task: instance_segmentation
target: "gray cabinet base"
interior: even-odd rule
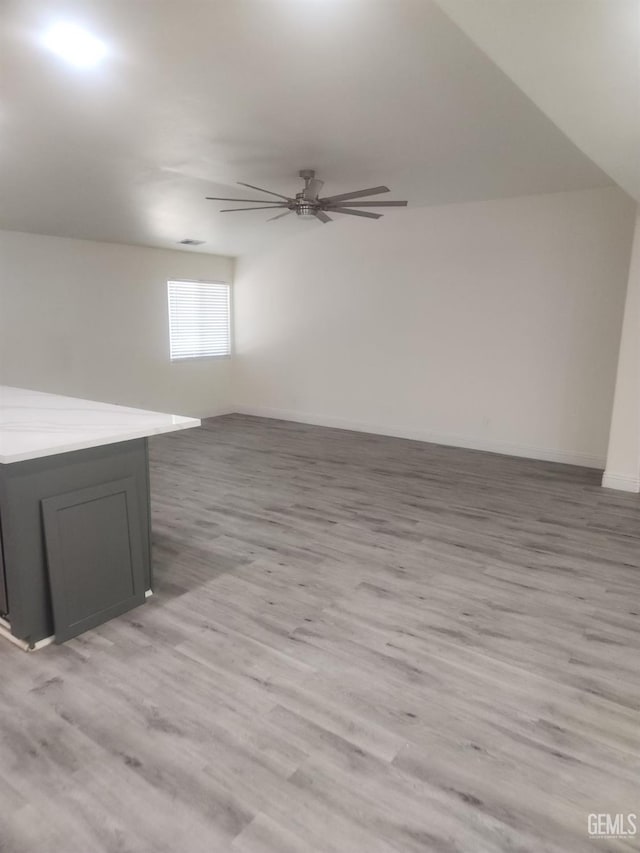
[[[76,561],[84,555],[84,586],[79,594],[83,600],[70,601],[62,607],[76,607],[77,616],[84,606],[88,615],[75,619],[83,630],[144,600],[144,590],[151,588],[151,561],[148,456],[146,438],[0,466],[0,512],[8,617],[13,635],[32,645],[55,633],[47,549],[43,523],[43,507],[79,506],[83,501],[73,503],[72,493],[94,488],[106,499],[97,512],[79,512],[74,520],[75,525],[86,524],[82,543],[79,539],[69,545]],[[91,566],[86,558],[91,554],[91,536],[96,547],[110,539],[113,534],[111,558],[121,554],[126,564],[122,571],[109,572],[108,565],[98,559],[95,563],[95,585],[90,580]],[[117,496],[107,501],[111,483],[128,480],[126,520],[128,525],[125,532],[121,508],[116,507]],[[58,571],[68,575],[67,582],[72,583],[79,567],[61,564],[63,552],[59,549],[50,555]],[[60,639],[79,633],[60,623]],[[128,570],[131,578],[130,595],[123,580]],[[122,548],[126,531],[128,554]],[[96,618],[102,610],[104,618]]]

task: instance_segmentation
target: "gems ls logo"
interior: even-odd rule
[[[633,837],[637,837],[637,815],[634,813],[619,813],[615,814],[607,813],[592,813],[588,815],[588,833],[590,837],[611,839],[616,838],[621,839]]]

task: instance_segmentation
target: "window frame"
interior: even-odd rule
[[[166,286],[167,308],[167,335],[169,360],[170,364],[193,361],[231,359],[234,351],[233,296],[232,282],[222,280],[179,278],[168,278]],[[228,297],[228,329],[229,351],[223,354],[204,354],[181,356],[172,356],[171,321],[171,300],[170,287],[171,283],[183,284],[221,285],[227,287]]]

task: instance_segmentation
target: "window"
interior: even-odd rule
[[[230,285],[223,283],[217,283],[193,281],[168,281],[168,292],[170,341],[170,360],[201,357],[229,356],[231,351],[230,328]]]

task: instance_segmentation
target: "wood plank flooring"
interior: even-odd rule
[[[74,640],[30,655],[0,643],[0,852],[5,853],[437,853],[560,853],[639,850],[640,839],[589,839],[588,813],[640,813],[640,503],[637,496],[602,490],[596,471],[242,416],[209,420],[203,428],[151,440],[156,588],[148,604]]]

